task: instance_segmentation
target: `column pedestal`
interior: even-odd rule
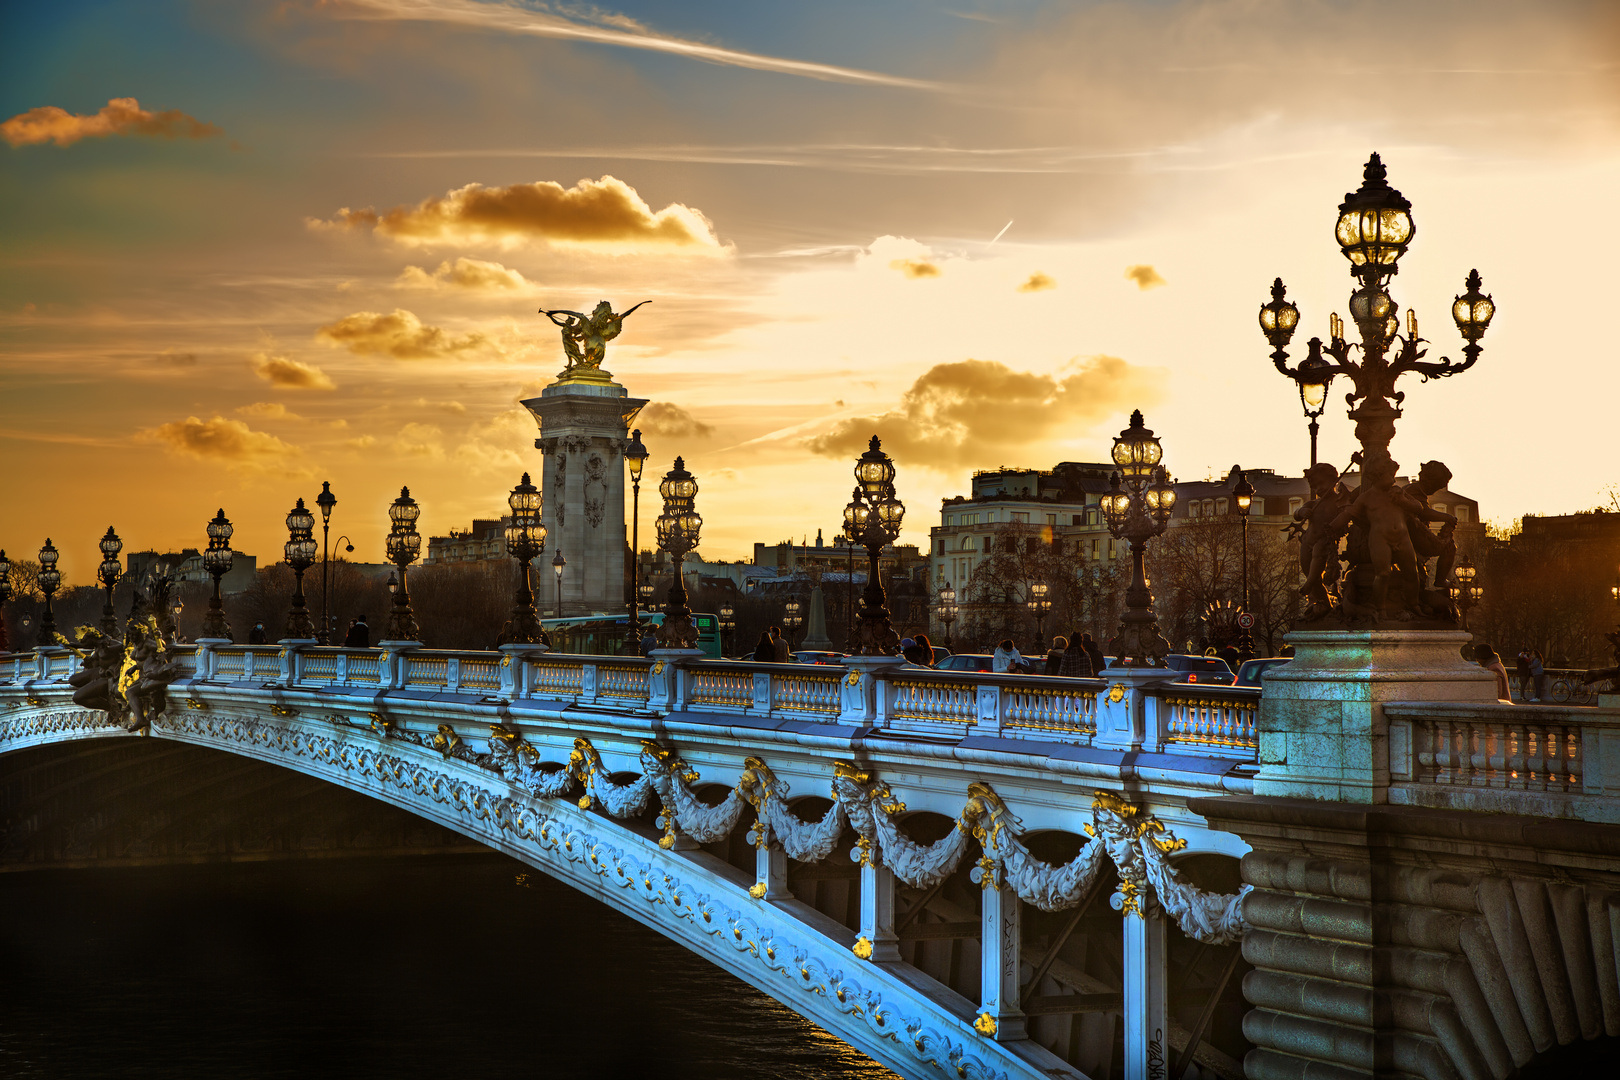
[[[1167,1080],[1169,1069],[1166,1029],[1166,925],[1162,910],[1150,896],[1139,896],[1139,903],[1147,910],[1143,913],[1127,912],[1123,913],[1123,968],[1124,1074],[1127,1080]]]

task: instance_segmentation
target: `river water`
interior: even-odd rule
[[[894,1075],[756,990],[631,920],[505,857],[494,855],[396,859],[304,861],[0,874],[0,1076],[15,1078],[256,1078],[306,1077],[782,1078],[789,1080],[889,1079]]]

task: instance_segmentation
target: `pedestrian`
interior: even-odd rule
[[[1531,700],[1533,687],[1532,676],[1530,665],[1530,651],[1526,648],[1521,648],[1517,655],[1514,675],[1519,687],[1521,701],[1527,702]]]
[[[1029,671],[1028,665],[1017,649],[1011,638],[1001,640],[993,653],[993,672],[1019,674]]]
[[[1096,673],[1092,658],[1085,644],[1087,637],[1077,631],[1068,637],[1069,643],[1065,650],[1059,669],[1058,674],[1064,677],[1086,678],[1093,677]]]
[[[1062,664],[1069,645],[1068,639],[1059,635],[1055,635],[1048,651],[1045,663],[1044,674],[1048,676],[1055,676],[1060,674]]]
[[[934,663],[934,647],[930,639],[924,634],[917,634],[915,640],[923,658],[919,661],[922,665],[932,667]]]
[[[369,627],[367,621],[367,615],[361,614],[356,619],[352,620],[344,641],[344,648],[370,648],[369,635]]]
[[[1544,661],[1538,650],[1531,650],[1529,654],[1529,672],[1534,682],[1535,698],[1539,703],[1545,703],[1548,698],[1547,688],[1548,678],[1546,674]]]
[[[255,645],[267,644],[267,636],[262,622],[254,625],[249,634],[248,643]]]
[[[641,641],[641,656],[650,656],[653,650],[659,648],[658,636],[656,627],[647,627],[644,632]]]
[[[1083,633],[1081,637],[1081,642],[1084,649],[1088,654],[1091,660],[1093,677],[1102,677],[1104,670],[1107,666],[1107,658],[1089,633]]]
[[[900,640],[900,655],[910,664],[921,666],[926,666],[925,653],[918,645],[914,638],[907,637]]]
[[[794,660],[791,650],[791,643],[780,626],[772,626],[771,631],[775,642],[777,662],[788,663]]]
[[[1480,666],[1495,673],[1498,701],[1511,703],[1511,696],[1506,669],[1499,656],[1490,644],[1482,642],[1476,646],[1475,657]]]
[[[777,653],[776,642],[771,635],[771,628],[766,628],[761,634],[752,657],[755,662],[774,663],[777,659]]]

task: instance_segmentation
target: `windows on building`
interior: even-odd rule
[[[1471,514],[1470,507],[1461,504],[1457,504],[1454,509],[1454,513],[1459,523],[1468,523],[1471,519]]]
[[[1046,514],[1046,525],[1055,527],[1058,523],[1058,515],[1054,514]]]
[[[1291,516],[1299,510],[1303,508],[1304,504],[1303,498],[1297,497],[1291,497],[1288,501],[1288,512]]]

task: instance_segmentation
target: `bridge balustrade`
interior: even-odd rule
[[[1256,688],[1173,684],[1167,686],[1148,688],[1146,693],[1153,720],[1148,729],[1160,731],[1167,752],[1199,754],[1212,752],[1227,757],[1236,752],[1252,756],[1257,752],[1256,718],[1260,694]]]

